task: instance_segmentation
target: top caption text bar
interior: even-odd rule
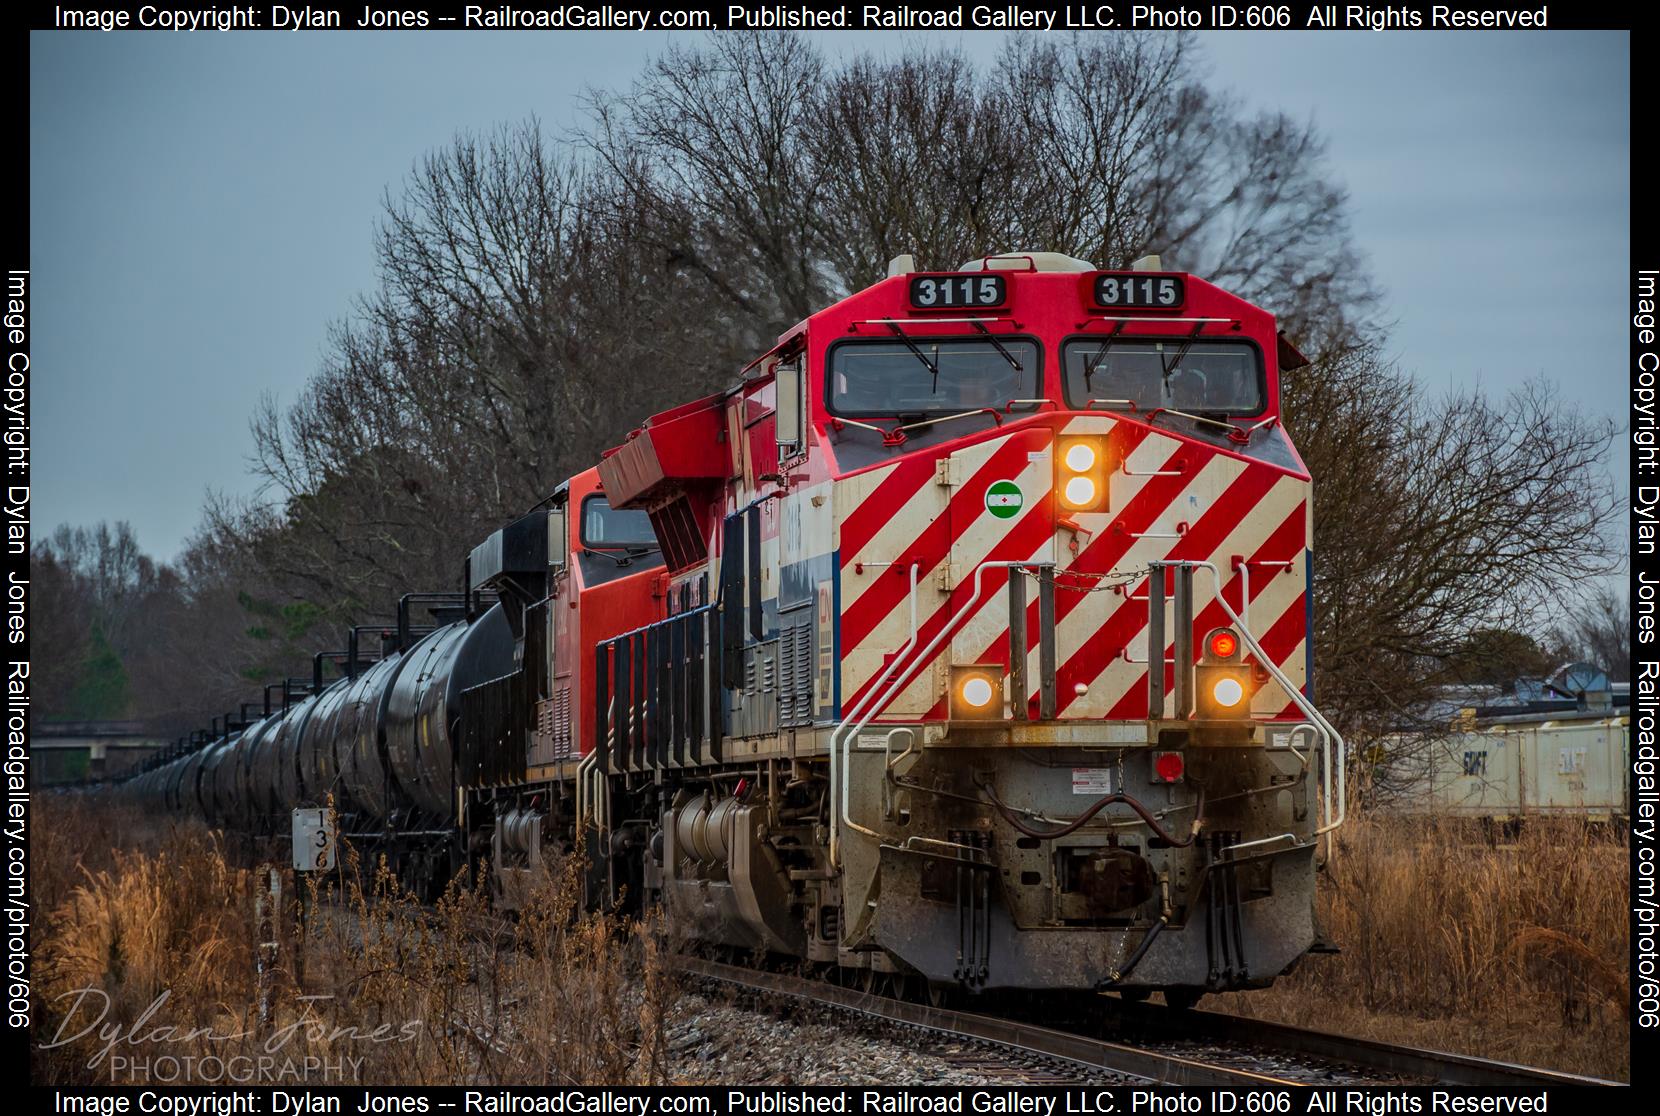
[[[600,3],[542,4],[353,5],[343,6],[280,5],[192,6],[164,2],[155,5],[61,5],[37,9],[34,26],[39,30],[147,30],[181,32],[243,30],[624,30],[647,31],[797,30],[985,30],[1055,32],[1094,30],[1520,30],[1619,29],[1620,22],[1602,7],[1496,7],[1449,5],[1181,3],[1038,5],[1023,4],[713,4],[682,6],[627,5]]]

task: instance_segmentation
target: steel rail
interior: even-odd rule
[[[1161,1010],[1168,1014],[1158,1022],[1169,1035],[1253,1046],[1275,1052],[1309,1056],[1343,1062],[1361,1068],[1408,1077],[1432,1085],[1471,1087],[1516,1087],[1550,1085],[1620,1086],[1625,1083],[1460,1054],[1412,1047],[1381,1041],[1333,1034],[1255,1018],[1208,1011],[1170,1012],[1166,1009],[1144,1008],[1149,1018]]]
[[[940,1033],[986,1041],[1095,1070],[1140,1077],[1157,1084],[1195,1086],[1309,1087],[1310,1082],[1212,1063],[1007,1018],[913,1003],[800,977],[677,955],[669,963],[685,972],[758,991],[802,999]],[[1321,1032],[1260,1019],[1206,1011],[1175,1011],[1155,1005],[1125,1005],[1124,1021],[1131,1027],[1152,1023],[1158,1040],[1204,1041],[1277,1055],[1325,1060],[1399,1079],[1399,1084],[1462,1087],[1618,1086],[1620,1082],[1471,1056]]]
[[[780,973],[750,969],[678,954],[669,962],[684,972],[761,992],[787,996],[947,1035],[984,1041],[1093,1070],[1142,1078],[1154,1084],[1182,1086],[1287,1087],[1303,1083],[1241,1069],[1215,1065],[1183,1057],[1147,1050],[1005,1018],[913,1003]]]

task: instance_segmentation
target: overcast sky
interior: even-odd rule
[[[206,491],[253,492],[247,419],[265,392],[291,402],[319,361],[328,324],[374,283],[371,238],[383,190],[399,184],[415,159],[457,134],[537,115],[555,129],[578,121],[577,95],[587,86],[618,87],[669,42],[665,33],[413,33],[236,34],[34,33],[31,44],[31,238],[34,304],[34,529],[42,536],[59,524],[128,519],[146,550],[170,558],[196,526]],[[1476,384],[1500,392],[1543,373],[1600,414],[1623,415],[1630,194],[1630,38],[1628,33],[1354,33],[1203,34],[1212,80],[1255,105],[1313,119],[1330,140],[1330,169],[1351,191],[1355,236],[1385,292],[1395,354],[1431,391]],[[892,51],[907,39],[878,32],[819,36],[831,52]],[[931,40],[991,61],[1002,39],[996,33],[954,33]]]

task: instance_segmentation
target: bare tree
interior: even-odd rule
[[[1605,536],[1617,504],[1602,461],[1615,431],[1608,420],[1584,415],[1543,382],[1532,383],[1500,401],[1473,392],[1435,400],[1370,345],[1285,382],[1287,422],[1315,480],[1316,654],[1320,696],[1351,729],[1375,733],[1407,725],[1441,684],[1468,680],[1470,666],[1488,660],[1492,630],[1538,631],[1550,617],[1547,602],[1574,594],[1581,583],[1615,569]]]
[[[265,520],[245,509],[219,508],[218,529],[254,541],[271,576],[338,617],[357,615],[406,590],[453,584],[469,542],[530,507],[664,401],[712,389],[736,366],[747,333],[705,310],[711,296],[703,276],[668,265],[636,231],[649,223],[635,191],[617,188],[549,145],[534,121],[481,138],[465,136],[419,162],[401,195],[389,196],[377,247],[382,285],[334,330],[329,356],[300,399],[286,410],[269,401],[255,417],[256,467],[269,483]]]
[[[1280,114],[1251,115],[1204,81],[1194,40],[1161,34],[1015,40],[991,70],[947,50],[830,62],[799,35],[725,35],[658,57],[624,93],[592,92],[588,125],[564,142],[549,141],[535,121],[456,141],[419,161],[401,189],[388,194],[376,248],[380,282],[335,329],[324,365],[293,406],[265,405],[253,422],[257,467],[269,484],[259,502],[211,505],[186,605],[225,624],[251,607],[309,607],[324,626],[383,611],[400,591],[454,584],[462,554],[483,534],[537,502],[654,410],[715,390],[780,331],[835,297],[880,278],[890,257],[907,251],[939,269],[994,251],[1054,249],[1115,266],[1150,251],[1268,307],[1319,359],[1283,384],[1288,422],[1316,480],[1316,640],[1321,696],[1350,727],[1375,732],[1399,722],[1479,656],[1484,631],[1540,631],[1537,605],[1607,567],[1601,536],[1611,505],[1599,464],[1609,431],[1538,386],[1503,401],[1472,394],[1438,401],[1382,358],[1376,296],[1347,227],[1347,197],[1331,176],[1317,130]],[[202,665],[225,683],[288,652],[256,639]]]
[[[1016,188],[1029,164],[1008,105],[998,100],[966,58],[943,53],[908,53],[891,61],[856,58],[829,76],[804,127],[811,131],[819,172],[820,206],[802,213],[839,291],[856,290],[885,276],[888,260],[901,253],[914,253],[925,268],[947,269],[990,250],[987,245],[1025,246],[1024,239],[1010,239],[1019,204]]]
[[[1604,586],[1581,601],[1552,631],[1550,639],[1556,654],[1560,660],[1587,662],[1606,670],[1612,681],[1631,682],[1631,612],[1629,597]]]
[[[158,575],[157,565],[143,552],[129,523],[122,521],[112,525],[103,521],[91,527],[60,526],[49,539],[35,548],[35,557],[59,564],[80,586],[92,622],[114,645],[125,645],[129,619],[141,598],[153,589]]]
[[[863,57],[832,65],[800,36],[723,36],[701,49],[676,48],[652,64],[627,95],[589,94],[592,127],[578,136],[645,218],[634,231],[674,264],[706,279],[711,297],[769,336],[836,296],[876,281],[892,256],[907,252],[937,270],[998,250],[1057,250],[1116,267],[1152,251],[1277,310],[1287,327],[1333,351],[1363,333],[1377,298],[1350,242],[1345,194],[1330,178],[1318,133],[1277,113],[1248,118],[1234,101],[1204,87],[1192,40],[1184,36],[1128,34],[1055,39],[1014,37],[996,67],[981,72],[959,53],[911,51],[889,60]]]
[[[30,654],[31,662],[32,716],[43,719],[59,719],[75,717],[73,698],[91,645],[92,625],[91,599],[84,584],[50,546],[37,546],[30,557],[31,601]]]
[[[806,218],[819,208],[824,154],[810,125],[827,64],[800,35],[751,34],[715,36],[701,51],[674,47],[650,64],[627,95],[590,94],[591,129],[579,139],[619,185],[616,200],[643,220],[634,230],[642,242],[653,246],[671,267],[702,277],[710,294],[747,318],[785,326],[819,309],[827,293],[813,234],[817,222]]]

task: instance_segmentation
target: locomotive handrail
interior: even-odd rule
[[[612,746],[620,734],[625,751],[632,745],[636,726],[645,726],[644,732],[657,732],[668,714],[660,712],[653,719],[643,707],[650,699],[647,692],[652,684],[648,683],[637,691],[630,684],[627,702],[619,709],[615,693],[611,693],[604,716],[606,756],[595,773],[596,778],[603,778],[611,762]],[[628,647],[658,631],[671,632],[678,627],[690,627],[693,621],[717,614],[717,605],[713,602],[695,607],[599,641],[595,644],[597,662],[604,663],[597,672],[601,680],[615,668],[614,653],[617,647]],[[698,711],[702,726],[695,739],[685,741],[699,747],[710,744],[715,727],[701,706]],[[714,660],[711,640],[714,625],[707,625],[703,635],[706,652],[705,671]],[[717,675],[711,675],[700,694],[700,701],[707,701]],[[647,742],[647,747],[670,747],[671,739],[665,734],[660,741]],[[601,740],[596,734],[595,753],[600,750]],[[650,648],[643,645],[638,651],[644,656]],[[772,497],[761,497],[752,506]],[[649,756],[643,762],[657,762]],[[682,712],[689,717],[689,707]]]
[[[1001,560],[980,562],[975,568],[972,592],[960,609],[952,616],[924,649],[911,657],[906,669],[889,683],[890,678],[918,637],[916,614],[916,593],[919,563],[911,563],[909,597],[911,633],[882,674],[866,691],[866,695],[831,735],[832,781],[836,779],[835,760],[839,735],[841,744],[840,801],[839,818],[842,823],[866,835],[880,838],[880,834],[857,823],[850,816],[850,785],[851,742],[894,699],[906,683],[912,667],[927,660],[978,606],[983,590],[983,574],[988,569],[997,568],[1054,567],[1052,561]],[[833,824],[831,835],[831,864],[839,864],[839,836]],[[858,723],[848,728],[855,717]]]
[[[982,414],[990,415],[994,420],[995,424],[1001,426],[1003,414],[995,408],[989,407],[982,407],[905,424],[895,428],[894,433],[900,433],[909,430]]]
[[[1287,832],[1226,846],[1223,850],[1231,859],[1236,858],[1238,850],[1254,848],[1273,844],[1283,841],[1290,841],[1293,847],[1287,851],[1309,847],[1299,841],[1294,833]],[[1319,736],[1318,726],[1306,721],[1293,727],[1288,734],[1287,748],[1302,763],[1302,771],[1305,776],[1311,763],[1311,756],[1299,752],[1289,740],[1304,730]],[[1331,820],[1333,807],[1329,791],[1330,769],[1330,756],[1323,743],[1324,779],[1323,789],[1328,791],[1323,807],[1327,821]],[[1325,830],[1316,831],[1316,839]]]
[[[1245,441],[1249,438],[1235,424],[1169,407],[1157,407],[1146,413],[1146,420],[1150,423],[1161,414],[1168,414],[1186,418],[1197,423],[1206,424],[1227,431],[1231,440]]]
[[[1145,470],[1132,470],[1126,462],[1119,468],[1124,476],[1160,477],[1181,476],[1185,474],[1185,470],[1179,467],[1175,469]],[[1184,463],[1179,460],[1175,463],[1179,466]]]
[[[1240,622],[1242,627],[1249,628],[1250,583],[1249,567],[1253,565],[1282,568],[1288,570],[1296,563],[1292,559],[1280,560],[1248,559],[1238,556],[1235,567],[1240,576],[1242,596],[1242,602],[1240,613],[1242,618]]]
[[[577,808],[577,817],[579,825],[587,818],[587,782],[588,772],[597,760],[598,748],[596,747],[580,758],[576,772]]]
[[[915,742],[915,731],[907,726],[901,726],[890,730],[886,735],[884,747],[885,759],[885,766],[890,775],[896,765],[902,762],[916,751]],[[906,740],[906,749],[896,757],[892,756],[892,748],[895,737],[903,734]]]
[[[995,317],[966,317],[950,318],[946,317],[914,318],[884,318],[856,320],[852,325],[917,325],[948,324],[979,324],[1008,321],[1008,318]]]
[[[1257,660],[1281,686],[1321,738],[1323,755],[1326,760],[1324,777],[1327,787],[1327,817],[1331,820],[1333,796],[1329,791],[1335,765],[1335,819],[1316,829],[1315,838],[1334,830],[1346,821],[1346,743],[1341,735],[1284,673],[1251,632],[1239,615],[1225,599],[1223,578],[1215,564],[1205,561],[1186,560],[1166,563],[1170,565],[1205,569],[1212,575],[1216,586],[1215,600],[1239,631],[1241,639],[1256,656]]]
[[[605,795],[599,791],[599,780],[604,778],[604,774],[598,771],[597,763],[599,752],[596,748],[583,757],[578,765],[576,777],[578,797],[578,824],[587,820],[591,809],[596,833],[604,833],[608,828],[608,806]]]
[[[869,836],[880,837],[878,833],[859,825],[847,816],[846,791],[848,781],[846,771],[851,755],[844,757],[841,773],[837,769],[837,736],[842,733],[844,741],[847,723],[855,714],[849,714],[831,735],[829,751],[832,796],[835,796],[838,781],[843,791],[840,810],[832,810],[831,842],[829,860],[833,866],[840,866],[840,839],[838,818]],[[918,624],[916,606],[916,593],[920,564],[914,561],[909,564],[909,587],[908,594],[910,629],[906,640],[896,652],[884,671],[867,691],[865,697],[855,704],[855,709],[861,712],[870,703],[870,695],[877,692],[888,679],[918,638]]]
[[[1331,782],[1333,775],[1329,741],[1320,734],[1318,726],[1307,721],[1293,727],[1287,734],[1287,748],[1301,760],[1306,773],[1311,761],[1310,757],[1297,752],[1293,742],[1297,735],[1306,730],[1313,736],[1318,738],[1322,749],[1322,789],[1325,794],[1323,809],[1326,826],[1317,831],[1316,836],[1340,824],[1342,820],[1339,816],[1334,823],[1334,808]]]
[[[696,606],[655,621],[637,627],[608,638],[597,641],[596,646],[611,646],[620,641],[651,630],[671,625],[696,615],[714,611],[717,606],[713,603]],[[759,504],[770,497],[764,497],[751,505]]]
[[[1134,316],[1086,315],[1085,323],[1092,321],[1159,324],[1171,322],[1194,323],[1236,323],[1241,319],[1226,317],[1210,317],[1152,316],[1140,315]]]

